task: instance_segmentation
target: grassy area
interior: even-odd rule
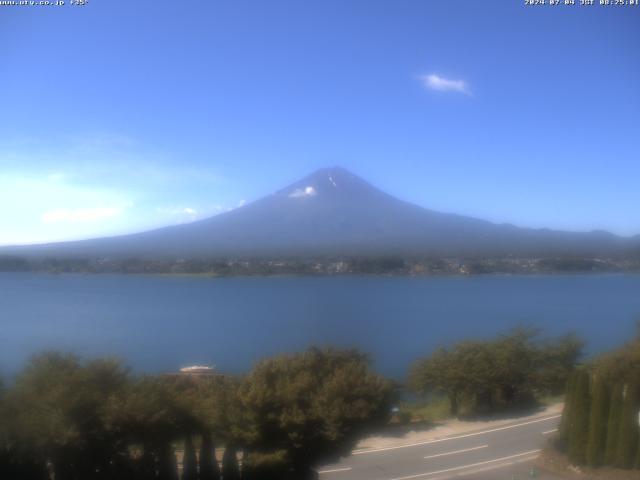
[[[447,397],[434,397],[428,400],[423,400],[412,402],[407,402],[400,405],[399,418],[407,422],[434,422],[446,419],[451,417],[449,409],[449,403]]]
[[[546,407],[546,406],[550,406],[555,404],[564,402],[565,398],[565,397],[564,393],[560,395],[553,395],[543,396],[536,399],[539,403],[539,404]]]
[[[439,396],[430,398],[404,402],[399,406],[400,410],[395,420],[397,423],[422,422],[436,422],[452,418],[449,408],[449,402],[447,398],[443,396]],[[538,403],[542,406],[547,407],[564,401],[564,395],[556,395],[552,396],[545,396],[537,398]],[[462,412],[464,414],[464,405],[460,405]]]

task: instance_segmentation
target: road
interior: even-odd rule
[[[541,479],[550,480],[559,478],[549,474],[532,472],[533,463],[548,436],[556,431],[561,416],[551,415],[479,431],[415,443],[374,449],[356,451],[337,464],[324,466],[319,471],[321,480],[441,480],[460,477],[480,480],[523,479],[533,477]]]

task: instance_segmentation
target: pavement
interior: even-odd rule
[[[562,478],[537,469],[535,462],[548,437],[556,432],[560,419],[560,413],[547,414],[521,418],[508,422],[487,425],[484,429],[406,443],[399,441],[381,447],[358,449],[338,463],[324,466],[318,469],[320,480],[441,480],[457,478],[466,478],[476,480],[522,480],[532,478],[555,480]]]

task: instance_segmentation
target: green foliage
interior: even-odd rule
[[[622,468],[632,468],[635,463],[635,459],[638,447],[638,414],[640,403],[640,391],[638,383],[634,382],[625,385],[622,410],[619,431],[616,465]]]
[[[586,461],[586,450],[589,430],[588,421],[590,410],[590,397],[589,374],[586,370],[581,370],[576,373],[576,378],[573,387],[574,387],[571,414],[569,421],[568,454],[571,461],[576,464],[584,464]]]
[[[640,337],[616,351],[605,355],[593,361],[580,370],[569,380],[564,412],[560,427],[559,446],[567,446],[569,457],[573,463],[594,466],[615,466],[626,469],[640,467],[640,448],[638,418],[640,406]]]
[[[414,365],[409,372],[409,385],[415,391],[424,395],[439,394],[445,394],[449,399],[451,415],[458,416],[458,398],[460,394],[466,387],[464,372],[458,367],[461,359],[454,356],[454,354],[443,348],[439,348],[433,352],[429,358],[422,360]]]
[[[224,451],[222,462],[222,476],[223,480],[240,480],[240,472],[237,457],[237,451],[235,447],[228,445]]]
[[[603,356],[593,363],[593,370],[618,383],[613,389],[608,426],[608,431],[605,455],[605,464],[627,468],[634,467],[638,441],[638,410],[640,406],[639,378],[640,370],[640,335],[635,339],[612,353]]]
[[[292,473],[290,469],[291,463],[285,450],[278,450],[280,451],[266,453],[256,452],[251,452],[243,458],[242,475],[242,480],[277,480],[292,479]]]
[[[570,421],[573,411],[573,406],[575,399],[574,390],[575,392],[575,383],[577,376],[575,371],[568,378],[567,383],[565,399],[563,411],[559,427],[558,440],[558,444],[561,450],[566,450],[568,444],[570,433]]]
[[[614,386],[611,390],[611,395],[607,432],[607,438],[605,448],[605,457],[604,461],[606,465],[614,465],[616,461],[618,452],[620,426],[622,419],[623,402],[624,404],[623,394],[624,386],[620,383]]]
[[[187,435],[185,440],[184,447],[183,463],[182,478],[181,480],[198,480],[198,471],[196,454],[191,436],[192,435]]]
[[[593,368],[595,372],[600,372],[609,378],[626,384],[636,382],[640,371],[640,337],[613,352],[605,355],[601,357],[594,363]]]
[[[257,476],[301,480],[313,477],[313,467],[319,462],[347,452],[367,428],[387,421],[394,392],[390,383],[370,371],[365,355],[352,350],[312,349],[304,353],[264,360],[244,379],[174,375],[132,377],[118,362],[108,359],[85,362],[74,356],[51,352],[34,357],[9,390],[0,389],[0,479],[48,480],[47,464],[57,480],[178,480],[178,470],[173,443],[184,441],[183,480],[217,480],[223,474],[225,480],[240,479],[235,445],[252,449],[252,458],[247,464],[247,474]],[[221,473],[215,457],[214,437],[227,444]],[[192,436],[203,432],[199,472]]]
[[[635,470],[636,469],[640,469],[640,442],[638,442],[638,448],[636,454],[634,465]]]
[[[450,407],[448,397],[440,395],[429,395],[426,399],[417,401],[401,403],[400,408],[399,417],[402,419],[406,418],[408,421],[433,422],[450,418]]]
[[[178,480],[177,462],[176,460],[175,453],[171,444],[167,442],[162,442],[158,451],[158,480]]]
[[[550,395],[557,395],[565,392],[568,377],[572,373],[580,358],[584,347],[584,341],[575,334],[571,333],[560,337],[551,341],[543,342],[539,347],[537,354],[538,359],[536,367],[535,383],[537,390]]]
[[[575,336],[565,336],[554,341],[536,342],[537,331],[523,328],[519,328],[492,341],[468,341],[457,343],[450,349],[439,348],[429,357],[414,364],[409,373],[409,384],[414,390],[423,394],[438,393],[449,396],[451,415],[459,415],[462,401],[466,401],[467,413],[480,413],[533,403],[535,394],[557,394],[563,387],[581,352],[582,344]]]
[[[128,380],[128,373],[118,362],[111,360],[100,360],[84,363],[74,356],[55,353],[46,353],[33,358],[27,367],[18,378],[7,400],[11,411],[11,423],[16,443],[29,449],[41,465],[51,462],[58,478],[94,478],[97,472],[106,474],[126,462],[129,453],[117,434],[109,429],[104,420],[104,414],[108,404],[122,393]]]
[[[201,445],[199,462],[200,468],[200,480],[220,480],[220,471],[218,462],[215,456],[215,448],[211,433],[205,432],[202,436],[202,441]]]
[[[370,428],[384,423],[388,420],[393,397],[393,390],[390,383],[372,372],[369,368],[366,356],[354,350],[319,349],[314,348],[300,354],[284,355],[260,362],[246,378],[243,384],[239,398],[248,416],[249,433],[246,437],[246,443],[254,451],[286,450],[299,479],[307,478],[311,466],[349,452],[362,434]]]
[[[589,431],[589,435],[586,454],[586,463],[593,467],[598,467],[602,465],[604,461],[604,456],[607,434],[607,425],[609,414],[610,391],[606,379],[596,375],[593,381],[591,409],[588,425]]]

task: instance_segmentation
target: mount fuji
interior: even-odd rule
[[[205,257],[280,257],[344,255],[515,256],[582,255],[608,255],[640,249],[640,237],[624,238],[603,231],[571,232],[525,228],[430,210],[395,198],[343,168],[334,167],[321,169],[274,193],[234,210],[192,223],[166,227],[146,232],[121,236],[69,242],[0,248],[0,254],[20,255],[30,257],[198,258]]]

